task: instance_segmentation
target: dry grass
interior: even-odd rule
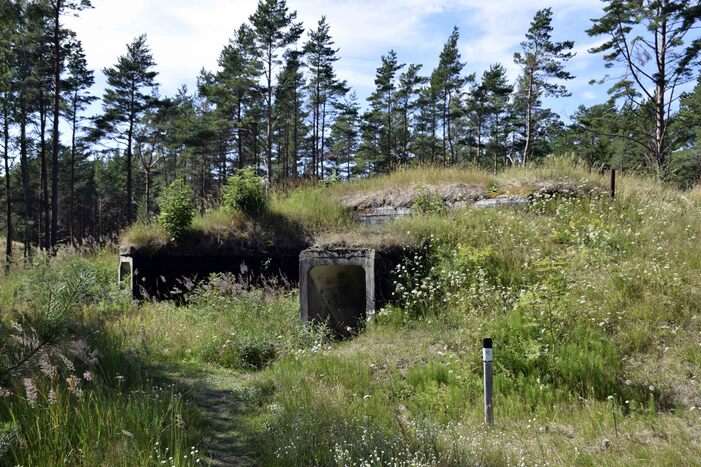
[[[415,243],[402,227],[392,222],[370,228],[356,221],[344,202],[352,195],[354,199],[361,199],[364,195],[391,190],[401,193],[418,187],[447,185],[460,183],[480,188],[489,197],[503,194],[528,195],[536,191],[545,184],[557,185],[560,181],[570,186],[583,187],[582,191],[597,190],[603,193],[608,189],[608,174],[591,172],[567,159],[555,159],[525,168],[515,167],[494,175],[480,169],[470,168],[451,168],[431,166],[403,169],[388,175],[380,175],[325,186],[305,181],[292,189],[273,193],[268,214],[254,220],[240,213],[229,214],[219,209],[213,209],[195,218],[189,232],[179,244],[172,242],[156,222],[135,224],[125,231],[121,243],[137,246],[145,251],[153,252],[165,248],[209,249],[214,248],[258,248],[262,249],[289,248],[296,249],[308,244],[330,245],[375,246],[411,245]],[[639,203],[646,199],[653,198],[661,202],[697,209],[701,204],[701,186],[684,193],[651,178],[635,175],[619,174],[617,182],[617,197],[625,203]],[[422,218],[420,222],[434,222],[435,219]]]

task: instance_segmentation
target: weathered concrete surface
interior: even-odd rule
[[[411,214],[418,198],[422,196],[430,196],[441,200],[446,206],[451,207],[455,205],[471,203],[486,196],[487,192],[484,187],[462,183],[455,183],[443,185],[418,185],[414,184],[401,187],[395,187],[371,193],[360,193],[349,196],[343,199],[342,204],[356,214],[358,221],[374,224]]]
[[[304,323],[327,323],[338,335],[345,336],[363,326],[364,322],[373,318],[376,310],[387,302],[391,294],[391,272],[401,259],[401,254],[395,251],[381,251],[365,248],[313,248],[301,252],[299,262],[299,278],[301,318]]]
[[[412,214],[417,200],[422,196],[429,196],[442,202],[447,209],[461,209],[469,207],[480,209],[489,208],[525,206],[535,198],[544,197],[561,197],[565,198],[594,195],[602,190],[592,183],[580,183],[569,180],[545,180],[525,186],[506,184],[500,187],[501,195],[491,198],[493,194],[487,191],[487,187],[462,183],[457,183],[442,185],[421,185],[413,184],[367,193],[358,193],[348,196],[341,201],[351,211],[360,222],[375,224]]]
[[[514,207],[527,205],[531,201],[526,196],[515,196],[503,195],[495,198],[484,199],[474,202],[473,207],[477,209],[481,209],[501,207]]]

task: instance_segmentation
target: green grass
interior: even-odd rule
[[[187,304],[132,302],[115,285],[115,251],[88,253],[66,251],[51,261],[42,259],[3,278],[0,294],[4,322],[41,317],[51,291],[59,284],[75,284],[57,295],[71,298],[72,308],[61,336],[82,338],[103,354],[96,384],[83,382],[83,400],[68,395],[65,382],[60,384],[62,404],[29,406],[20,374],[9,383],[13,394],[0,400],[0,411],[7,435],[0,433],[0,447],[12,464],[81,464],[151,465],[154,457],[176,452],[175,464],[187,464],[193,444],[204,460],[216,457],[217,447],[205,442],[226,435],[221,444],[235,445],[236,460],[266,465],[544,465],[699,465],[701,407],[701,346],[701,190],[681,192],[649,179],[622,175],[616,200],[601,195],[564,199],[541,198],[521,209],[463,210],[418,214],[386,224],[377,234],[386,240],[423,246],[397,273],[396,297],[359,336],[347,341],[331,341],[321,329],[306,329],[298,322],[298,293],[273,286],[250,289],[226,276],[217,276],[193,294]],[[243,229],[265,238],[264,225],[309,229],[320,239],[366,239],[372,234],[354,225],[338,200],[360,190],[374,191],[415,183],[479,183],[514,192],[530,191],[539,181],[563,179],[605,187],[606,178],[559,161],[525,170],[515,169],[494,176],[483,172],[428,168],[323,188],[308,186],[273,196],[270,217],[258,222],[213,211],[195,220],[193,229],[214,237],[225,229]],[[495,425],[488,429],[483,426],[481,338],[492,337],[495,343]],[[44,398],[49,384],[36,367],[30,372]],[[130,232],[149,239],[151,226],[138,226]],[[20,440],[46,439],[25,449]]]
[[[540,166],[513,169],[494,175],[480,169],[472,168],[463,169],[431,166],[403,169],[385,176],[378,175],[343,183],[326,184],[307,181],[301,183],[296,189],[273,191],[267,213],[254,219],[239,212],[228,213],[223,209],[215,208],[195,217],[189,230],[180,241],[172,241],[157,222],[138,222],[123,232],[122,243],[139,247],[142,251],[153,252],[169,247],[186,247],[194,250],[227,247],[235,248],[240,245],[256,248],[284,247],[316,242],[323,243],[354,244],[368,239],[368,230],[366,226],[355,221],[346,205],[352,198],[391,189],[399,191],[413,190],[420,191],[426,187],[447,185],[460,183],[481,188],[488,196],[530,194],[537,190],[542,182],[565,181],[576,184],[588,180],[592,187],[606,187],[605,177],[590,173],[581,167],[573,165],[565,159],[557,159]],[[390,228],[373,228],[370,241],[375,245],[407,244],[408,238],[397,234]]]

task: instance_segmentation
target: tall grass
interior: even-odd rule
[[[627,174],[620,175],[616,200],[606,197],[607,178],[562,160],[493,175],[471,170],[425,168],[328,187],[306,186],[272,197],[270,220],[260,219],[258,229],[270,222],[338,238],[337,231],[366,242],[373,235],[421,247],[395,273],[395,300],[354,340],[333,342],[321,331],[300,325],[297,293],[271,286],[253,289],[226,276],[214,276],[184,303],[134,303],[114,285],[114,251],[87,257],[69,255],[4,278],[0,293],[4,321],[16,319],[10,310],[29,315],[47,301],[42,286],[68,280],[84,269],[88,286],[77,297],[68,332],[84,338],[103,353],[98,385],[82,382],[83,400],[60,384],[62,406],[42,400],[32,408],[21,382],[9,399],[0,399],[0,413],[7,424],[0,440],[12,440],[12,463],[110,463],[93,445],[130,464],[145,465],[174,452],[174,462],[191,462],[191,445],[201,433],[197,413],[170,388],[159,390],[145,377],[150,367],[222,372],[235,387],[229,388],[236,403],[235,429],[257,448],[255,461],[265,465],[589,465],[695,465],[701,445],[699,336],[701,332],[701,200],[697,189],[682,193],[656,181]],[[464,183],[494,187],[496,192],[533,193],[544,179],[599,187],[602,193],[557,200],[544,195],[522,208],[421,213],[389,223],[373,233],[356,226],[341,206],[344,196],[413,184]],[[495,343],[495,427],[483,426],[480,341],[491,336]],[[210,237],[251,227],[251,220],[213,211],[194,221],[194,229]],[[62,459],[35,443],[25,454],[13,432],[33,440],[40,436]],[[77,426],[62,432],[50,429],[75,414]],[[48,385],[37,389],[45,399]]]
[[[18,269],[12,277],[4,277],[0,300],[0,318],[3,347],[0,362],[0,385],[3,395],[0,400],[0,463],[14,465],[153,465],[164,461],[172,465],[194,465],[198,459],[192,448],[193,431],[187,431],[195,416],[183,407],[181,397],[173,387],[159,387],[152,382],[123,340],[124,336],[105,325],[110,319],[133,311],[133,305],[127,291],[117,286],[114,253],[108,249],[95,253],[60,252],[54,259],[35,257],[32,264]]]

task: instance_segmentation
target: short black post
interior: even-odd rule
[[[615,199],[616,191],[616,170],[612,167],[610,174],[610,197],[612,200]]]
[[[483,338],[483,354],[484,376],[484,397],[485,423],[488,425],[493,424],[493,408],[492,404],[493,394],[493,371],[492,362],[493,358],[492,351],[492,338]]]

